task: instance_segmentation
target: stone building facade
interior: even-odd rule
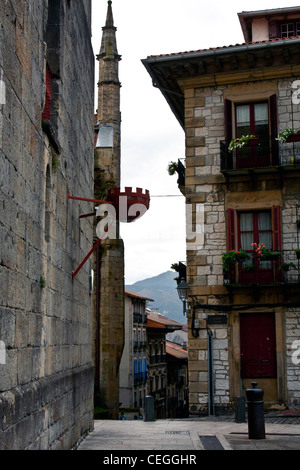
[[[147,329],[148,351],[148,366],[147,395],[152,396],[154,400],[155,417],[158,419],[164,419],[168,417],[169,408],[168,395],[168,368],[166,346],[166,338],[167,334],[182,329],[182,325],[166,317],[155,310],[148,308],[147,311]]]
[[[137,411],[144,408],[145,404],[145,398],[147,394],[147,378],[148,358],[147,349],[148,345],[147,336],[147,323],[146,302],[154,301],[152,299],[125,289],[125,341],[120,368],[119,395],[119,401],[122,408],[131,408]]]
[[[264,389],[266,407],[298,407],[300,402],[299,367],[298,363],[300,332],[299,263],[294,249],[299,249],[300,160],[298,136],[284,140],[278,136],[289,127],[297,131],[300,127],[299,81],[300,75],[299,40],[300,11],[298,7],[241,13],[239,18],[245,37],[245,44],[162,56],[151,56],[143,61],[156,86],[160,89],[185,132],[186,142],[185,186],[181,188],[185,195],[189,217],[187,221],[187,282],[189,286],[188,308],[189,330],[189,401],[191,413],[220,413],[231,409],[237,396],[245,396],[245,391],[254,380]],[[265,255],[256,249],[261,242],[265,246]],[[277,260],[271,260],[270,251],[279,253]],[[248,136],[245,147],[240,145],[242,136]],[[241,250],[247,258],[241,259]],[[250,139],[253,134],[258,140]]]
[[[79,214],[90,211],[90,203],[69,199],[68,195],[92,197],[94,176],[93,147],[93,109],[94,59],[91,44],[91,0],[75,2],[69,0],[13,1],[1,2],[0,32],[0,247],[0,339],[3,346],[0,367],[0,449],[72,449],[93,426],[93,404],[94,372],[91,349],[92,306],[90,292],[90,263],[86,264],[74,278],[73,273],[91,248],[93,237],[93,225],[89,219],[79,219]]]

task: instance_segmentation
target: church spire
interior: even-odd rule
[[[106,23],[105,27],[108,28],[114,28],[114,24],[112,10],[112,1],[110,0],[108,1],[108,5],[107,14]]]
[[[107,174],[112,174],[117,187],[120,185],[120,146],[121,124],[120,101],[120,92],[121,84],[119,80],[119,61],[122,59],[117,50],[116,32],[117,28],[114,25],[112,10],[112,1],[108,0],[106,23],[102,30],[102,36],[100,52],[97,56],[99,63],[98,102],[97,119],[100,127],[96,146],[99,151],[99,167],[105,170],[104,160],[108,162]],[[109,147],[111,150],[111,155],[108,159]],[[105,152],[105,160],[103,157]]]
[[[109,60],[113,60],[115,59],[120,60],[121,58],[118,53],[117,47],[116,34],[117,29],[114,25],[113,15],[112,10],[112,1],[110,0],[108,2],[106,22],[105,26],[101,28],[103,32],[102,37],[100,52],[98,57],[106,58],[104,59]]]

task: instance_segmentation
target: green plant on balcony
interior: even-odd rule
[[[268,260],[277,259],[281,257],[281,252],[279,251],[268,250],[263,244],[264,243],[253,243],[250,245],[254,247],[254,251],[261,260]]]
[[[247,266],[244,268],[245,271],[250,272],[255,272],[256,270],[256,266],[253,264],[251,264]]]
[[[242,148],[247,145],[249,144],[249,143],[252,139],[256,139],[255,135],[245,135],[247,136],[242,136],[238,138],[232,139],[229,145],[228,150],[230,152],[237,148]]]
[[[275,140],[278,140],[283,143],[287,142],[291,136],[298,136],[296,137],[300,138],[300,130],[298,130],[296,131],[290,128],[287,128],[279,134],[277,139]]]
[[[223,269],[227,272],[230,268],[232,266],[239,262],[242,262],[250,258],[250,255],[241,250],[235,251],[237,250],[232,250],[225,253],[222,256]]]
[[[168,168],[167,168],[169,175],[174,175],[177,170],[178,172],[178,163],[174,162],[170,162],[168,165]]]
[[[279,270],[288,271],[290,269],[297,269],[294,263],[290,262],[290,263],[283,262],[279,267]]]

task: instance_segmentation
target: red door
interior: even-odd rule
[[[240,314],[240,341],[241,363],[241,378],[273,378],[277,377],[276,358],[275,320],[273,314],[264,313],[266,314]]]

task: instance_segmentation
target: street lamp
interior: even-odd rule
[[[179,283],[177,287],[178,296],[183,303],[183,314],[187,313],[186,312],[186,302],[188,297],[188,293],[189,285],[186,283],[184,278],[182,278]]]

